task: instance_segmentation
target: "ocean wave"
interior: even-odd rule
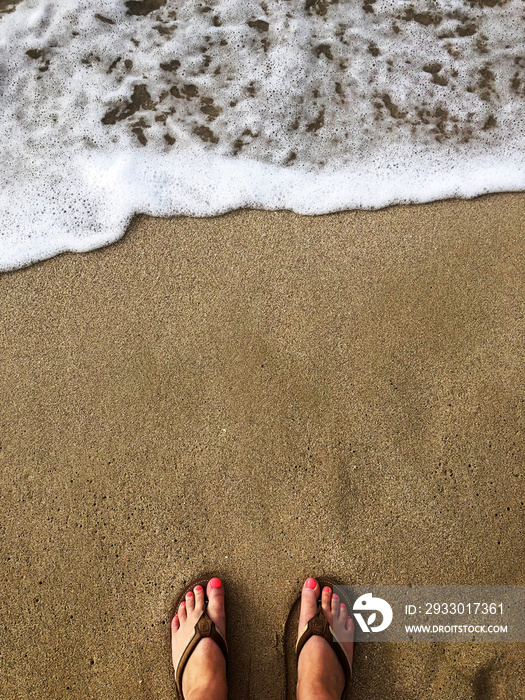
[[[472,197],[482,193],[525,189],[525,24],[521,0],[446,0],[334,2],[323,0],[286,1],[220,0],[175,3],[168,0],[25,0],[17,5],[4,1],[0,7],[0,145],[3,168],[0,174],[0,269],[13,269],[67,250],[89,250],[118,239],[135,213],[212,215],[240,207],[289,209],[309,215],[354,208],[377,208],[399,202],[421,202],[453,196]]]

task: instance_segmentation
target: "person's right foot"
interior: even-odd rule
[[[313,635],[304,645],[299,655],[298,666],[297,700],[340,700],[345,684],[345,677],[343,669],[334,651],[326,639],[320,636]],[[345,605],[340,603],[338,596],[333,594],[331,588],[325,587],[321,593],[319,585],[315,579],[309,578],[303,586],[298,628],[299,636],[308,622],[316,614],[318,607],[317,602],[320,596],[323,613],[332,628],[346,630],[345,637],[353,639],[353,620],[349,617]],[[353,650],[353,641],[341,642],[349,659],[352,660]]]

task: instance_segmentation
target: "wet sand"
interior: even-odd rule
[[[352,212],[312,218],[286,213],[243,211],[212,219],[138,217],[120,243],[88,254],[68,254],[0,277],[1,337],[1,604],[3,631],[0,684],[2,698],[104,699],[175,698],[169,651],[169,619],[177,592],[182,583],[205,571],[222,576],[228,593],[231,699],[282,698],[285,686],[282,635],[288,610],[305,576],[328,572],[352,584],[523,584],[523,477],[525,194],[511,194],[366,212]],[[358,645],[352,697],[375,700],[381,698],[517,698],[525,685],[525,671],[517,644]]]

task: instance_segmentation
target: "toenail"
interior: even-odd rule
[[[308,578],[305,584],[305,587],[309,589],[313,589],[315,588],[317,584],[316,580],[312,578]]]
[[[338,600],[339,598],[337,594],[334,594],[333,597],[334,600]]]
[[[326,593],[330,593],[331,591],[332,590],[328,587],[326,587],[322,590]]]
[[[211,578],[210,584],[212,588],[220,588],[222,584],[219,578],[213,578],[212,580]]]
[[[193,596],[193,592],[192,591],[188,591],[187,595],[189,596]]]
[[[203,590],[202,586],[198,585],[195,589],[197,592],[201,592]]]
[[[186,605],[185,604],[185,601],[183,601],[179,604],[182,606]]]

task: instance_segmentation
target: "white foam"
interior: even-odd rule
[[[459,0],[423,0],[413,3],[384,0],[339,3],[236,0],[169,2],[146,14],[130,14],[120,0],[23,0],[12,13],[0,17],[0,269],[13,269],[67,250],[86,251],[119,239],[134,213],[210,215],[241,207],[289,209],[309,215],[352,208],[376,208],[399,202],[422,202],[454,196],[471,197],[484,193],[525,189],[525,75],[523,5],[519,0],[509,0],[493,7]],[[137,2],[126,2],[133,13],[142,6]]]

